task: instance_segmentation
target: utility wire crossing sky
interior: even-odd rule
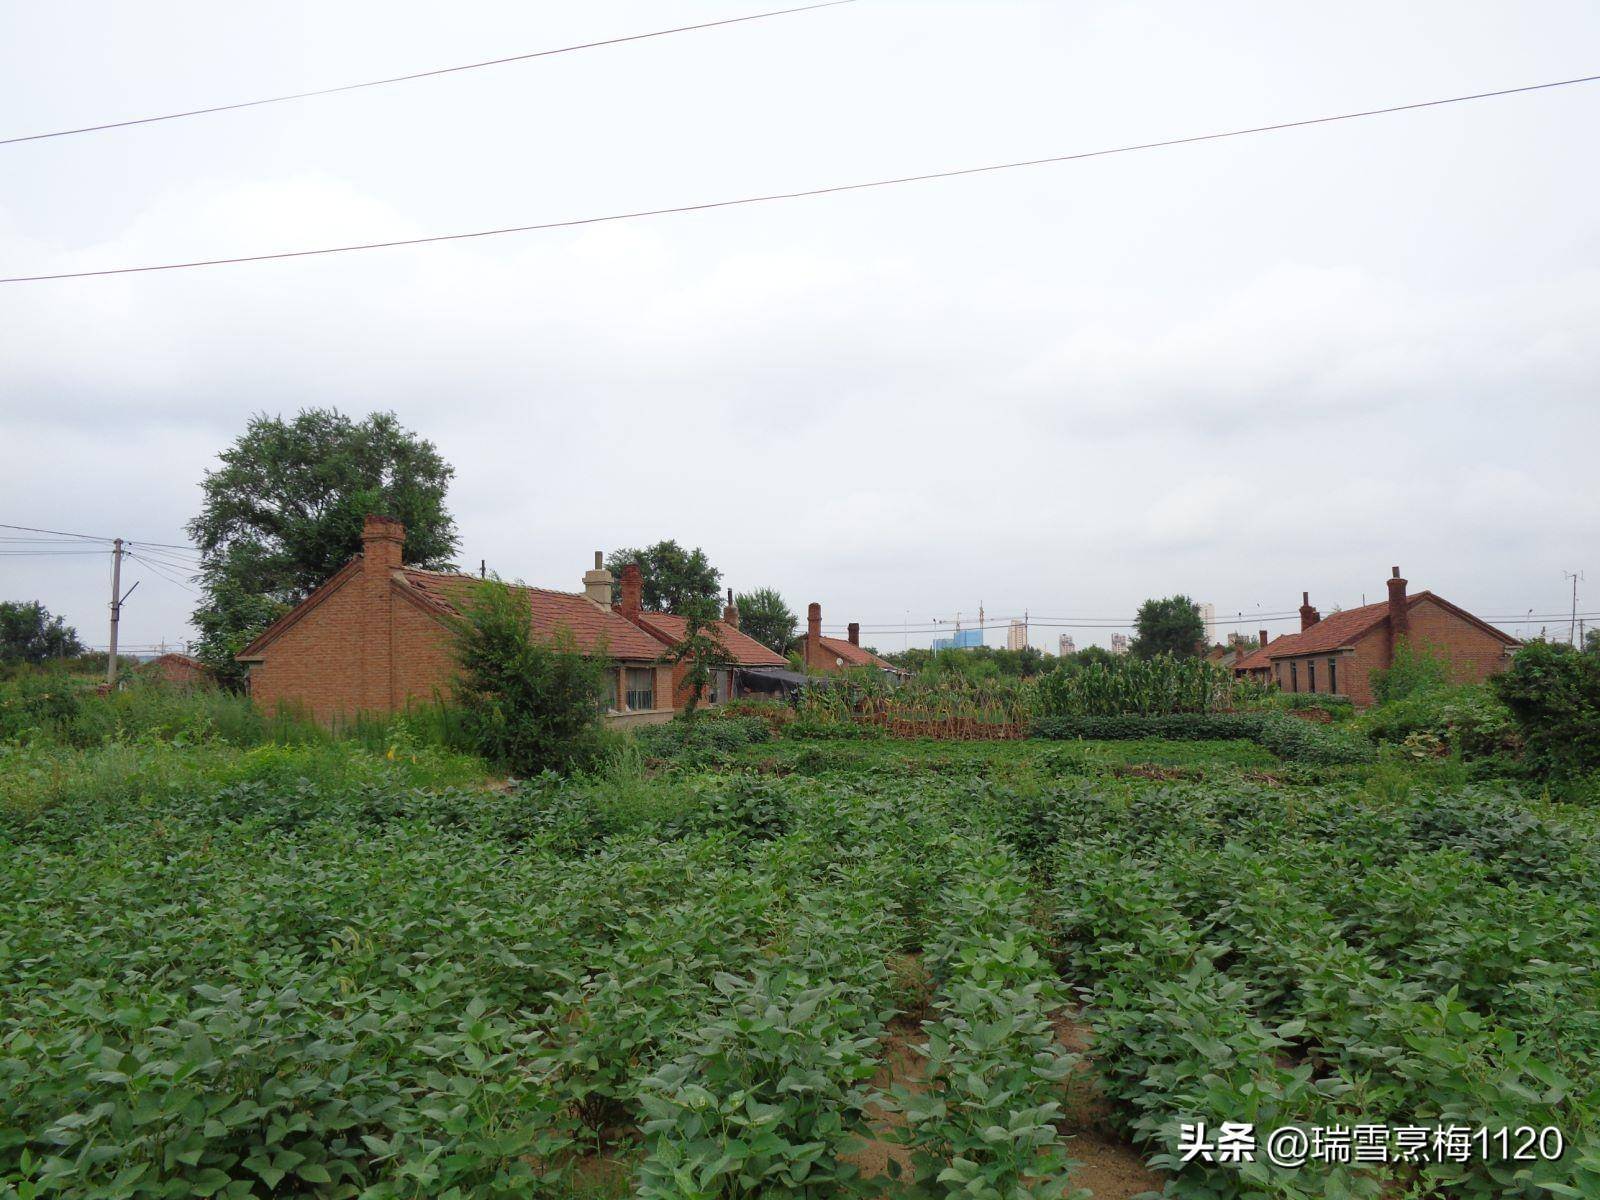
[[[874,189],[1076,161],[1310,127],[1598,82],[1600,74],[1231,130],[1178,137],[1095,150],[785,192],[476,231],[281,252],[58,273],[0,277],[1,285],[179,270],[357,252],[580,227]]]

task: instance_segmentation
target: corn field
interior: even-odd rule
[[[1044,717],[1155,715],[1222,712],[1233,707],[1234,682],[1230,670],[1200,658],[1181,659],[1163,656],[1151,659],[1119,658],[1111,662],[1090,664],[1071,672],[1059,672],[1043,677],[1038,684],[1038,712]]]
[[[828,687],[807,689],[801,702],[801,719],[822,723],[853,723],[875,726],[895,737],[943,740],[1011,740],[1028,736],[1035,708],[1036,690],[1029,682],[1016,679],[973,680],[946,676],[916,679],[891,687],[875,679],[847,676],[831,682]]]

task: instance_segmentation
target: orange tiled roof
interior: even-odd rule
[[[790,666],[787,660],[753,638],[719,619],[713,625],[716,634],[737,665],[783,667]],[[687,619],[679,615],[649,612],[639,614],[639,619],[662,637],[666,644],[672,645],[682,640],[687,630]]]
[[[587,653],[604,644],[606,653],[616,660],[657,661],[664,651],[661,641],[608,608],[598,606],[581,593],[569,593],[513,584],[513,591],[527,598],[533,632],[543,637],[553,636],[560,627],[569,630],[578,648]],[[406,569],[396,572],[396,579],[445,615],[459,615],[471,587],[479,581],[474,576]]]
[[[866,649],[845,640],[823,637],[819,637],[819,642],[824,649],[851,666],[870,666],[882,669],[897,670],[894,666]]]

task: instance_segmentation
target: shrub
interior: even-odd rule
[[[458,628],[457,654],[461,670],[455,693],[465,731],[480,754],[517,774],[536,774],[545,770],[567,772],[594,764],[601,753],[599,710],[607,665],[602,656],[587,657],[578,651],[569,631],[561,630],[547,643],[536,638],[530,626],[525,601],[497,580],[480,583]]]
[[[1506,705],[1525,742],[1527,762],[1531,768],[1558,777],[1571,778],[1600,768],[1600,656],[1582,653],[1569,646],[1535,641],[1518,650],[1508,671],[1492,680],[1495,695]]]
[[[1361,717],[1360,727],[1374,742],[1419,745],[1430,741],[1445,751],[1459,753],[1464,760],[1475,760],[1513,754],[1519,750],[1522,742],[1509,710],[1487,685],[1467,685],[1462,687],[1424,690],[1370,710]]]
[[[1179,714],[1155,716],[1131,716],[1040,719],[1033,726],[1033,736],[1052,739],[1129,740],[1148,738],[1183,741],[1212,740],[1251,740],[1285,759],[1321,766],[1369,762],[1373,757],[1372,748],[1341,730],[1315,726],[1279,713],[1219,714]]]
[[[756,717],[720,717],[714,721],[703,718],[693,722],[678,717],[668,723],[640,728],[633,734],[635,742],[647,756],[687,766],[718,765],[746,746],[767,741],[771,735],[767,723]]]
[[[1414,646],[1408,638],[1401,638],[1396,645],[1390,667],[1373,670],[1369,676],[1375,702],[1380,705],[1402,699],[1416,692],[1442,688],[1449,684],[1450,666],[1448,659],[1428,645]]]
[[[22,675],[12,682],[0,686],[0,740],[11,740],[29,736],[53,737],[77,716],[82,706],[84,691],[82,683],[60,672]]]

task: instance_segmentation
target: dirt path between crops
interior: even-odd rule
[[[1108,1126],[1109,1108],[1099,1091],[1089,1057],[1090,1029],[1076,1018],[1063,1014],[1055,1020],[1057,1040],[1067,1050],[1082,1056],[1069,1081],[1062,1128],[1068,1139],[1066,1152],[1076,1164],[1071,1175],[1073,1186],[1088,1189],[1097,1200],[1129,1200],[1133,1197],[1162,1191],[1164,1178],[1146,1166],[1136,1149]],[[923,1059],[917,1048],[923,1040],[919,1021],[903,1018],[891,1024],[875,1086],[885,1090],[898,1083],[914,1093],[924,1089]],[[899,1113],[869,1112],[875,1128],[884,1134],[848,1158],[868,1178],[891,1177],[891,1162],[909,1170],[910,1151],[888,1137],[889,1130],[905,1124]]]

